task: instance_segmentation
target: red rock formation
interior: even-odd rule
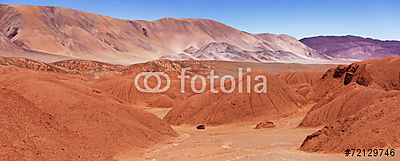
[[[339,66],[335,68],[332,68],[325,73],[315,84],[312,89],[308,97],[318,101],[326,96],[332,96],[339,90],[354,81],[357,84],[377,89],[392,90],[400,90],[400,73],[399,69],[400,63],[400,57],[388,57],[390,58],[368,60],[351,64],[347,66]]]
[[[44,71],[51,71],[63,73],[66,73],[69,72],[57,66],[40,62],[34,60],[23,58],[14,58],[0,57],[0,66],[10,66],[10,65],[28,69]]]
[[[269,121],[265,121],[265,122],[258,123],[255,128],[255,129],[268,128],[272,128],[276,127],[273,122]]]
[[[342,118],[353,115],[364,108],[368,107],[370,105],[376,100],[382,98],[391,97],[397,92],[389,92],[382,90],[377,89],[373,89],[353,83],[341,89],[331,96],[324,98],[317,102],[307,114],[302,121],[299,126],[302,127],[318,127]]]
[[[71,72],[78,73],[87,73],[112,72],[116,72],[122,70],[122,66],[109,64],[95,61],[79,60],[64,60],[66,61],[62,61],[51,63],[52,65],[64,68],[69,71]]]
[[[388,149],[400,147],[400,133],[398,132],[400,129],[400,110],[399,106],[400,102],[400,94],[393,97],[375,100],[372,104],[354,115],[346,117],[330,123],[320,130],[308,136],[304,141],[299,150],[310,152],[334,152],[343,153],[345,149],[359,148],[360,149],[383,148]]]
[[[315,152],[319,151],[326,152],[338,152],[343,153],[346,148],[359,148],[363,149],[378,148],[396,148],[400,147],[400,136],[398,133],[400,126],[398,122],[400,110],[399,106],[400,102],[400,76],[400,57],[392,57],[388,58],[364,61],[345,66],[340,66],[330,69],[320,80],[316,82],[312,90],[308,96],[318,101],[307,114],[299,125],[302,127],[312,127],[325,126],[320,130],[308,136],[304,141],[300,148],[302,151]]]

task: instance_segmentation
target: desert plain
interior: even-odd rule
[[[400,160],[400,68],[399,41],[385,41],[354,36],[322,36],[299,39],[283,34],[277,35],[267,33],[253,34],[239,30],[213,20],[186,18],[165,18],[153,21],[118,19],[96,14],[58,7],[15,5],[0,5],[0,160],[180,160],[333,160]],[[144,81],[148,80],[148,87],[171,85],[167,90],[159,92],[142,92],[135,84],[135,78],[143,72],[151,73],[156,72],[167,74],[169,79],[138,78],[138,86],[145,87]],[[385,149],[380,154],[368,153],[364,156],[345,156],[345,149]],[[211,72],[219,76],[230,75],[232,79],[224,80],[220,77],[213,82],[209,77]],[[265,81],[265,92],[253,92],[253,87]],[[205,85],[204,92],[194,92],[190,87],[201,88]],[[230,92],[212,92],[226,88],[237,88]],[[204,82],[190,80],[197,76],[204,77]],[[245,72],[238,75],[239,67]],[[182,72],[188,77],[182,79]],[[256,79],[260,76],[266,80]]]

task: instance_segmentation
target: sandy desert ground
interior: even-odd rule
[[[278,35],[266,33],[252,34],[209,19],[177,18],[164,18],[153,21],[119,19],[71,9],[56,7],[0,4],[0,160],[141,160],[161,161],[190,160],[282,160],[316,161],[369,160],[400,160],[400,41],[384,41],[354,36],[323,36],[307,38],[300,40],[285,34]],[[160,82],[161,87],[171,82],[171,87],[164,92],[148,93],[139,90],[134,80],[141,72],[163,72],[169,76],[170,81],[153,77],[149,79],[149,86],[154,87]],[[372,149],[376,148],[397,149],[395,157],[389,156],[370,157],[345,156],[344,152],[346,148]],[[253,90],[261,81],[266,92],[238,92]],[[237,89],[230,92],[213,92],[212,88],[221,91],[224,87]],[[210,77],[213,70],[220,78],[215,82]],[[190,81],[195,76],[203,76],[205,81]],[[205,91],[195,92],[192,87],[198,88],[205,84]],[[147,77],[142,77],[138,79],[142,88]],[[185,74],[190,78],[178,79],[181,73]],[[230,79],[223,81],[222,75],[231,75]],[[197,125],[204,125],[205,129],[197,129]]]
[[[375,160],[390,160],[395,161],[400,159],[400,156],[392,157],[377,157],[373,158],[363,157],[347,157],[343,154],[309,153],[300,151],[299,147],[302,143],[305,137],[319,128],[296,128],[311,106],[309,106],[297,114],[284,119],[274,120],[273,121],[277,128],[265,129],[254,129],[255,124],[241,124],[207,127],[206,130],[199,130],[192,126],[172,126],[172,128],[178,132],[180,137],[166,144],[162,144],[150,149],[138,156],[129,156],[129,154],[122,155],[116,158],[122,161],[131,161],[135,160],[146,161],[163,161],[186,160],[214,160],[247,161],[279,161],[283,160],[294,161],[319,161],[356,160],[366,160],[370,161]],[[139,107],[155,114],[160,118],[164,117],[170,109],[149,107]]]
[[[65,158],[72,157],[79,160],[285,160],[399,160],[399,155],[392,157],[345,157],[343,149],[347,147],[366,148],[386,147],[391,148],[399,148],[400,108],[399,57],[392,57],[384,59],[369,60],[348,65],[281,64],[243,63],[216,61],[179,61],[159,60],[127,66],[113,65],[99,62],[75,60],[58,62],[49,64],[22,58],[0,58],[0,85],[2,89],[0,129],[3,134],[0,139],[0,160],[12,160],[23,156],[25,160],[45,160],[60,156]],[[177,85],[175,77],[185,67],[190,67],[194,70],[190,74],[204,74],[213,69],[222,74],[232,73],[233,68],[240,66],[261,69],[248,73],[249,77],[257,74],[266,75],[268,80],[268,92],[263,94],[234,93],[213,95],[207,92],[198,94],[190,93],[181,93],[174,87],[164,93],[140,93],[132,86],[134,76],[141,71],[161,71],[171,74],[173,85]],[[270,128],[255,129],[256,124],[271,120],[276,127]],[[207,125],[205,130],[197,130],[196,126],[203,123]],[[59,138],[66,138],[72,143]],[[39,128],[29,128],[31,125]]]

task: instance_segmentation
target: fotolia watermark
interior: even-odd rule
[[[166,73],[162,72],[144,72],[140,73],[135,77],[134,84],[137,90],[141,91],[139,92],[156,93],[163,92],[169,89],[171,82],[170,78]],[[148,84],[148,80],[151,76],[155,77],[157,80],[157,84],[155,87],[151,88]],[[165,78],[167,83],[165,87],[161,88],[162,82],[161,77],[159,76],[163,76]],[[139,83],[139,79],[144,76],[145,76],[143,81],[144,87],[145,88],[140,87]]]
[[[224,75],[219,79],[219,75],[215,75],[214,70],[211,70],[207,78],[201,75],[196,75],[190,78],[190,75],[186,75],[186,72],[191,70],[191,68],[184,68],[178,76],[178,80],[180,80],[180,92],[185,94],[185,80],[190,79],[190,85],[192,92],[197,93],[201,93],[206,91],[207,85],[207,79],[209,80],[210,90],[211,93],[219,93],[219,89],[224,93],[230,93],[234,92],[237,87],[237,93],[243,93],[243,88],[244,84],[243,77],[243,69],[238,67],[238,71],[237,84],[235,77],[231,75]],[[166,73],[162,72],[142,72],[137,75],[134,80],[134,84],[137,90],[141,92],[150,93],[157,93],[164,92],[170,88],[171,84],[171,79]],[[252,93],[252,88],[255,93],[267,93],[267,79],[265,75],[258,75],[254,76],[254,81],[258,81],[251,88],[252,82],[251,75],[247,75],[245,78],[246,90],[247,93]],[[149,87],[148,80],[153,76],[156,80],[156,85],[153,87]],[[139,81],[144,75],[143,84],[144,88],[139,85]],[[196,82],[200,82],[201,88],[196,88]],[[226,87],[225,84],[228,80],[230,83],[230,88]],[[218,83],[219,80],[219,87],[221,88],[215,89],[215,83]],[[251,72],[251,68],[246,68],[246,72]],[[164,84],[161,82],[166,82],[163,88],[160,87]],[[166,81],[162,81],[162,76]]]

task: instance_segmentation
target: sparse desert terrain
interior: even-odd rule
[[[310,153],[299,150],[299,145],[301,145],[305,136],[317,130],[317,128],[297,128],[297,126],[304,116],[309,108],[306,108],[297,114],[283,119],[273,120],[276,127],[268,129],[254,129],[256,123],[246,123],[230,125],[217,126],[207,127],[207,130],[198,130],[191,126],[172,126],[181,136],[165,145],[163,144],[148,150],[138,158],[127,155],[119,156],[122,161],[137,160],[164,160],[168,161],[177,160],[238,160],[259,161],[268,160],[275,161],[288,160],[303,161],[322,160],[326,161],[349,160],[390,160],[394,161],[400,159],[400,157],[367,158],[345,157],[343,153]],[[150,112],[159,113],[163,110],[165,114],[169,109],[152,109]],[[160,117],[164,116],[161,113]]]
[[[400,41],[384,41],[353,36],[323,36],[300,39],[284,34],[277,35],[266,33],[254,34],[239,30],[216,21],[207,19],[179,18],[164,18],[153,21],[118,19],[96,14],[59,7],[0,4],[0,160],[135,160],[143,161],[186,160],[288,160],[312,161],[373,160],[400,160]],[[345,156],[345,149],[367,149],[380,149],[395,149],[389,156]],[[163,90],[142,91],[151,88],[168,87]]]
[[[6,135],[1,140],[1,159],[11,159],[23,156],[28,160],[48,159],[59,155],[85,160],[341,160],[351,158],[344,156],[344,148],[400,148],[400,136],[398,132],[400,85],[399,77],[400,57],[395,57],[359,62],[348,65],[329,65],[266,63],[245,63],[217,61],[181,61],[159,60],[126,66],[79,60],[56,62],[50,64],[23,58],[2,58],[0,62],[0,83],[2,95],[2,130]],[[180,84],[177,77],[183,68],[191,67],[192,71],[187,75],[204,75],[213,70],[220,74],[230,74],[236,66],[253,67],[257,69],[242,76],[265,75],[268,80],[267,93],[210,93],[208,87],[205,92],[199,94],[191,92],[180,93]],[[172,79],[171,89],[161,93],[141,93],[132,85],[135,75],[143,71],[153,71],[166,72]],[[395,157],[368,158],[375,160],[399,160]],[[265,122],[272,125],[255,130],[256,125]],[[207,128],[200,130],[195,128],[202,123]],[[155,80],[149,79],[151,85]],[[188,80],[185,86],[190,86]],[[363,160],[369,157],[359,158]],[[13,149],[13,153],[8,152]]]

